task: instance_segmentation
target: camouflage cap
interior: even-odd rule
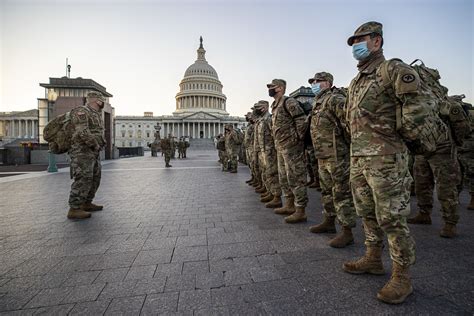
[[[383,36],[383,30],[382,32],[383,25],[380,23],[375,21],[371,21],[365,23],[358,27],[354,33],[354,35],[348,38],[347,42],[349,46],[352,46],[355,38],[375,33],[381,35],[379,36]]]
[[[277,86],[279,86],[285,88],[286,88],[286,81],[282,79],[273,79],[272,82],[267,84],[267,88],[273,88]]]
[[[332,85],[333,81],[333,75],[327,72],[318,72],[320,73],[316,73],[313,78],[309,78],[308,80],[309,84],[311,84],[315,81],[329,81]]]
[[[87,97],[88,99],[92,98],[96,98],[102,101],[103,102],[105,102],[106,101],[104,96],[100,93],[100,92],[94,91],[87,93]]]
[[[264,107],[268,107],[269,106],[269,102],[264,100],[259,100],[257,104],[256,102],[255,108],[258,109],[260,109]]]

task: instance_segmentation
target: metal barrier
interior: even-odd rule
[[[129,157],[140,156],[144,156],[144,151],[143,147],[117,147],[119,151],[119,157]]]

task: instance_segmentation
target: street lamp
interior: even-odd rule
[[[54,104],[57,99],[58,96],[56,92],[52,89],[51,88],[48,92],[48,97],[47,95],[48,103],[48,112],[47,110],[48,116],[48,123],[52,118],[52,109]],[[48,167],[47,171],[50,172],[58,172],[58,169],[56,163],[55,155],[49,150],[48,151]]]

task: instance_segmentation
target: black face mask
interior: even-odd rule
[[[274,97],[276,94],[276,92],[274,88],[273,89],[269,89],[268,92],[268,93],[270,97]]]

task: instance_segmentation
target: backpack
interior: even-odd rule
[[[304,134],[304,146],[305,148],[313,146],[312,145],[312,141],[311,137],[310,128],[311,120],[310,115],[312,111],[312,106],[313,105],[308,102],[302,102],[298,100],[295,99],[303,111],[305,116],[306,116],[305,123],[306,124]],[[290,115],[286,105],[288,98],[285,98],[283,106],[284,110],[286,111],[288,115]]]
[[[49,149],[52,153],[57,154],[67,153],[71,146],[71,141],[74,131],[74,127],[71,121],[71,117],[70,112],[66,113],[58,116],[51,120],[44,128],[43,133],[43,137],[49,144]]]
[[[219,150],[225,150],[225,141],[222,139],[218,139],[217,141],[216,148]]]
[[[446,96],[447,89],[439,83],[440,76],[437,70],[426,67],[422,61],[420,65],[415,64],[420,60],[416,59],[410,65],[420,78],[420,91],[422,95],[426,97],[426,102],[419,102],[415,104],[402,105],[400,101],[396,98],[392,86],[393,83],[388,71],[390,62],[395,61],[402,61],[399,59],[391,59],[382,63],[377,72],[380,72],[383,87],[395,101],[396,106],[396,128],[408,148],[415,155],[431,153],[436,151],[436,147],[439,140],[448,137],[446,127],[443,121],[440,117],[440,111],[443,102],[446,102]]]
[[[471,131],[471,120],[468,108],[469,108],[469,104],[462,101],[465,97],[465,95],[454,95],[452,96],[446,96],[446,100],[442,103],[440,111],[440,116],[447,124],[450,128],[453,140],[457,146],[462,146],[464,139],[470,135]]]
[[[236,145],[242,145],[242,144],[244,140],[244,136],[243,132],[239,129],[235,129],[236,134],[237,136],[235,140],[236,141]]]

